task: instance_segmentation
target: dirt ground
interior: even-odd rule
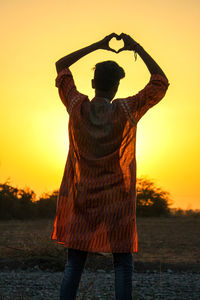
[[[139,252],[133,255],[133,257],[137,271],[157,269],[168,270],[187,270],[200,271],[200,218],[184,217],[173,217],[169,218],[137,218],[139,246]],[[67,257],[67,249],[60,245],[50,239],[53,224],[53,220],[47,220],[46,219],[33,221],[0,221],[0,269],[6,266],[13,269],[20,268],[30,268],[36,265],[43,269],[63,270]],[[86,268],[97,269],[103,269],[108,270],[113,269],[112,260],[112,254],[101,254],[89,253],[86,265]]]

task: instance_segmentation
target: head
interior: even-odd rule
[[[116,62],[112,61],[106,61],[98,63],[97,63],[94,68],[95,72],[94,73],[94,79],[92,79],[92,86],[95,90],[95,93],[96,97],[103,97],[107,98],[111,101],[114,97],[118,89],[119,84],[120,80],[121,79],[125,77],[125,73],[123,69]]]

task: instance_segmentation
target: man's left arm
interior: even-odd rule
[[[169,85],[168,79],[160,74],[152,74],[149,82],[145,87],[145,88],[135,95],[122,99],[118,99],[114,100],[117,101],[126,115],[129,120],[131,120],[131,123],[137,124],[137,123],[141,118],[148,110],[159,102],[165,95]]]
[[[72,74],[69,68],[70,66],[84,56],[94,51],[99,49],[103,49],[115,52],[117,52],[109,47],[109,43],[112,38],[118,36],[114,33],[112,33],[101,40],[91,45],[76,51],[62,58],[56,62],[56,67],[58,75],[57,74],[56,82],[56,86],[58,89],[59,95],[61,100],[65,106],[69,114],[71,114],[73,109],[75,108],[77,104],[84,100],[87,96],[84,95],[77,91],[73,78]]]
[[[114,37],[118,37],[118,35],[114,33],[111,34],[107,36],[103,39],[98,42],[92,44],[86,47],[76,51],[62,58],[56,62],[56,66],[57,72],[58,73],[65,68],[68,68],[77,61],[84,56],[96,50],[101,49],[108,50],[116,53],[118,52],[110,48],[109,45],[110,40]]]

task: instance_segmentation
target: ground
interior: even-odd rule
[[[169,218],[137,218],[139,242],[139,252],[133,255],[136,271],[152,270],[183,270],[200,271],[200,241],[199,237],[200,227],[200,218],[184,217],[173,217]],[[38,265],[42,269],[46,269],[58,271],[62,271],[66,262],[67,256],[67,249],[60,245],[50,239],[53,224],[53,220],[47,220],[43,219],[34,221],[28,220],[23,221],[17,220],[0,222],[0,229],[1,233],[0,240],[0,270],[6,266],[13,269],[20,268],[24,269]],[[112,259],[112,254],[107,255],[101,254],[89,253],[85,267],[94,270],[98,269],[113,270]]]

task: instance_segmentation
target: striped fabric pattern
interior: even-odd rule
[[[153,74],[145,88],[136,95],[123,99],[117,99],[110,103],[107,99],[94,97],[91,102],[86,95],[81,94],[77,90],[70,70],[66,67],[57,75],[56,82],[60,97],[69,114],[68,130],[69,134],[69,150],[57,201],[57,208],[51,238],[66,247],[92,252],[104,252],[109,253],[118,252],[138,252],[138,246],[136,219],[136,165],[135,148],[137,123],[147,110],[161,100],[164,96],[169,84],[165,78],[158,74]]]

